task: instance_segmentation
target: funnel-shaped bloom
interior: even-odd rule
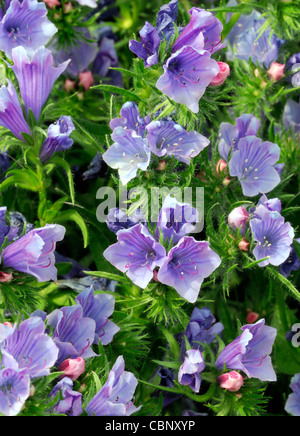
[[[136,131],[137,135],[144,136],[145,131],[145,127],[150,123],[150,116],[146,116],[145,118],[141,118],[138,106],[133,102],[127,101],[122,107],[120,112],[121,118],[116,118],[110,121],[110,127],[113,131],[117,127],[122,127],[125,129]]]
[[[144,26],[139,33],[141,42],[134,40],[129,40],[129,49],[141,59],[143,59],[145,67],[150,67],[158,62],[158,49],[161,41],[158,33],[156,29],[147,21]]]
[[[168,4],[164,4],[160,9],[157,15],[156,28],[161,39],[163,41],[165,37],[168,42],[175,32],[174,23],[176,21],[178,10],[178,0],[171,0]]]
[[[221,261],[220,257],[209,247],[209,243],[205,241],[197,241],[192,237],[184,236],[176,246],[171,249],[158,273],[158,280],[162,283],[175,288],[180,295],[187,300],[192,303],[196,302],[203,280],[211,274],[220,265]]]
[[[14,48],[20,46],[24,47],[30,55],[39,47],[48,43],[57,30],[55,26],[47,17],[47,8],[44,2],[39,2],[36,0],[12,0],[0,24],[0,50],[4,51],[7,57],[11,58],[12,50]]]
[[[52,224],[38,229],[34,229],[18,240],[7,246],[2,253],[4,267],[11,267],[21,272],[33,275],[40,282],[45,282],[51,280],[57,280],[57,270],[55,266],[55,258],[54,253],[56,246],[56,242],[60,241],[64,238],[65,232],[65,228],[60,225]]]
[[[197,393],[200,391],[201,382],[201,378],[200,373],[204,370],[205,366],[204,361],[202,354],[200,350],[191,349],[186,352],[186,357],[182,366],[180,367],[178,375],[178,380],[180,384],[186,386],[190,386],[193,391]]]
[[[33,54],[30,60],[24,47],[20,46],[12,50],[12,58],[14,62],[12,68],[18,80],[21,95],[24,102],[27,113],[28,114],[30,108],[38,122],[42,108],[49,96],[54,84],[57,79],[65,70],[69,64],[70,60],[60,64],[56,69],[53,65],[53,57],[50,50],[40,46]]]
[[[20,140],[25,141],[21,133],[25,133],[31,135],[30,129],[24,117],[20,103],[18,99],[17,93],[12,83],[7,79],[8,84],[7,86],[3,85],[0,89],[0,125],[8,129]]]
[[[75,130],[75,127],[70,116],[63,116],[55,123],[50,125],[48,129],[48,134],[47,138],[44,142],[41,147],[39,157],[42,163],[46,163],[50,159],[54,153],[66,150],[70,148],[73,144],[73,139],[70,138],[71,133]]]
[[[300,373],[297,373],[291,380],[290,388],[292,389],[293,393],[289,395],[289,396],[285,405],[285,409],[287,413],[291,414],[293,416],[300,416]]]
[[[26,400],[29,396],[30,392],[30,378],[26,371],[15,368],[4,368],[0,370],[0,413],[6,416],[16,416],[21,410]]]

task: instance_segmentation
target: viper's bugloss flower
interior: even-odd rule
[[[293,100],[289,99],[288,99],[286,105],[285,103],[282,119],[285,129],[288,130],[290,129],[295,132],[295,133],[300,131],[300,104]]]
[[[223,84],[230,73],[230,69],[229,65],[223,62],[217,62],[220,70],[218,74],[214,77],[210,83],[210,86],[219,86]]]
[[[259,128],[260,124],[259,120],[251,114],[244,114],[236,119],[236,123],[235,125],[225,122],[221,123],[219,131],[219,140],[218,149],[219,153],[224,160],[227,161],[229,153],[234,151],[238,149],[238,144],[240,139],[247,136],[256,136]]]
[[[265,210],[266,212],[258,215],[262,218],[254,218],[250,220],[250,226],[254,241],[257,242],[256,246],[253,251],[256,260],[267,258],[265,261],[259,262],[259,266],[263,267],[269,264],[278,266],[287,260],[290,254],[294,235],[294,230],[289,222],[285,222],[284,218],[276,211],[272,212]],[[260,206],[260,208],[264,208],[264,206]]]
[[[216,61],[211,58],[211,53],[205,50],[198,50],[191,46],[183,46],[169,57],[164,66],[164,74],[158,80],[156,84],[157,88],[177,103],[185,104],[193,113],[199,113],[199,101],[211,81],[219,72],[219,67]]]
[[[10,242],[16,236],[17,232],[18,229],[14,227],[6,225],[6,219],[7,207],[3,206],[1,207],[0,208],[0,248],[4,242],[5,238],[7,238],[7,241]]]
[[[289,277],[292,272],[293,271],[297,271],[300,267],[300,260],[298,256],[294,247],[292,246],[289,256],[286,261],[279,266],[279,272],[285,277]],[[298,238],[294,240],[298,242],[299,244],[300,242],[300,238]]]
[[[223,332],[224,328],[223,323],[217,322],[210,309],[206,308],[201,309],[195,308],[192,313],[190,320],[185,331],[185,335],[193,349],[199,349],[203,352],[203,347],[201,344],[205,343],[209,345],[215,340],[215,335],[219,335]]]
[[[59,350],[58,358],[56,362],[56,366],[59,366],[62,362],[68,358],[74,359],[81,356],[84,359],[95,356],[95,354],[90,347],[94,343],[96,324],[94,320],[83,316],[83,308],[78,304],[76,305],[57,309],[48,315],[47,320],[48,325],[54,329],[52,337]]]
[[[39,2],[36,0],[12,0],[0,24],[0,50],[4,51],[7,57],[11,58],[12,54],[12,49],[18,46],[24,47],[29,55],[33,54],[34,50],[41,46],[46,45],[57,31],[57,29],[53,23],[47,19],[47,8],[44,2]]]
[[[0,181],[2,181],[5,177],[6,173],[9,169],[11,164],[10,161],[10,160],[6,152],[0,152]]]
[[[181,126],[172,121],[153,121],[146,126],[147,133],[147,137],[151,151],[159,157],[168,156],[173,156],[180,161],[189,165],[192,158],[198,155],[204,148],[208,146],[210,142],[206,137],[195,131],[190,131],[188,132]]]
[[[202,283],[206,277],[212,274],[221,263],[221,259],[210,247],[208,242],[204,241],[196,241],[193,237],[185,236],[170,250],[161,267],[158,273],[158,281],[174,288],[183,298],[192,303],[196,302]]]
[[[204,360],[201,351],[198,349],[191,349],[186,352],[186,356],[184,362],[180,368],[178,374],[178,381],[181,385],[188,386],[195,392],[197,393],[200,391],[201,383],[201,374],[205,367]]]
[[[75,358],[77,359],[67,359],[60,364],[57,369],[59,372],[63,372],[63,374],[59,377],[62,378],[67,377],[74,381],[78,378],[84,373],[85,369],[85,362],[83,358],[79,357]]]
[[[270,27],[268,28],[259,36],[260,31],[266,20],[255,10],[249,15],[242,15],[233,27],[226,38],[229,43],[226,52],[227,59],[232,61],[236,58],[248,61],[250,58],[253,63],[258,63],[268,69],[272,62],[276,61],[278,56],[278,50],[282,42],[272,31]]]
[[[1,349],[3,349],[13,357],[18,364],[18,368],[25,371],[31,378],[35,378],[48,375],[50,374],[50,370],[54,365],[58,356],[58,349],[53,340],[49,335],[45,333],[45,325],[41,317],[33,316],[24,321],[18,326],[16,325],[12,328],[7,330],[7,336],[5,342],[1,344]]]
[[[199,219],[198,211],[189,204],[178,202],[175,198],[168,195],[164,201],[159,215],[156,232],[156,238],[159,239],[161,230],[164,240],[164,242],[167,238],[170,243],[171,239],[173,244],[177,244],[180,239],[190,233],[195,229],[195,225]]]
[[[174,44],[172,50],[173,52],[179,50],[185,46],[190,46],[198,50],[208,50],[211,54],[226,46],[222,42],[222,35],[223,25],[213,14],[203,9],[194,7],[190,9],[189,13],[191,17],[189,24],[185,26]]]
[[[294,376],[291,380],[290,388],[292,389],[293,393],[289,395],[287,401],[285,405],[285,409],[287,413],[291,414],[293,416],[300,416],[300,373],[295,375]]]
[[[73,390],[73,381],[69,377],[65,377],[58,382],[50,393],[50,397],[55,397],[59,391],[62,398],[58,402],[53,409],[54,412],[63,414],[69,416],[79,416],[83,413],[82,404],[82,394],[79,392]]]
[[[68,149],[72,146],[74,141],[70,137],[71,133],[75,130],[75,127],[70,116],[63,116],[55,123],[49,126],[46,139],[42,145],[40,150],[39,157],[42,163],[44,164],[51,158],[54,153],[64,151]]]
[[[132,400],[138,383],[137,379],[131,372],[125,371],[125,364],[123,356],[119,356],[109,374],[107,381],[96,395],[91,399],[86,408],[87,416],[129,416],[137,412],[140,408],[135,407]]]
[[[147,227],[146,219],[141,209],[137,209],[134,213],[128,216],[126,212],[121,209],[117,208],[112,208],[109,212],[106,222],[107,225],[110,230],[111,231],[116,234],[120,230],[128,229],[135,226],[136,224],[141,223]]]
[[[172,0],[168,3],[163,5],[160,9],[157,15],[156,28],[161,40],[164,40],[165,37],[168,42],[171,38],[175,32],[174,24],[176,20],[178,12],[178,0]]]
[[[273,62],[270,67],[268,71],[268,72],[270,79],[276,82],[278,81],[284,76],[285,64],[280,64],[276,62]]]
[[[158,62],[158,49],[161,41],[158,33],[155,27],[154,27],[147,21],[144,26],[139,33],[141,42],[134,40],[129,40],[129,49],[141,59],[143,59],[145,67],[150,67]]]
[[[111,136],[114,142],[110,148],[103,154],[103,158],[107,165],[114,169],[118,169],[120,179],[123,185],[127,184],[131,180],[136,176],[138,169],[145,171],[147,169],[150,162],[150,151],[147,140],[137,135],[136,131],[125,129],[121,127],[116,127]]]
[[[10,267],[27,274],[33,275],[40,282],[45,282],[51,280],[57,280],[57,270],[55,266],[55,259],[54,252],[56,247],[56,243],[63,240],[65,233],[65,229],[62,225],[53,224],[51,225],[46,225],[45,227],[32,230],[24,236],[6,247],[2,253],[4,267]]]
[[[16,416],[21,410],[30,393],[30,378],[28,374],[23,370],[19,370],[18,367],[14,368],[8,367],[10,368],[5,368],[0,369],[0,413],[6,416]]]
[[[241,329],[243,333],[231,343],[224,348],[219,355],[216,361],[217,368],[221,371],[223,370],[225,363],[227,369],[239,370],[244,372],[249,378],[256,378],[262,381],[276,381],[277,378],[273,368],[270,355],[272,351],[273,344],[277,335],[277,331],[275,328],[265,325],[265,320],[261,319],[255,324],[248,324],[242,327]]]
[[[111,67],[115,68],[120,66],[117,54],[115,47],[115,41],[111,38],[103,36],[101,42],[97,56],[96,56],[92,65],[92,73],[109,79],[113,85],[117,86],[122,87],[123,83],[123,77],[121,72],[114,70],[110,69]]]
[[[1,86],[0,91],[0,125],[10,130],[13,134],[15,136],[22,141],[25,141],[22,133],[26,133],[27,135],[31,135],[30,129],[24,117],[22,109],[18,98],[17,93],[12,83],[7,79],[8,85]]]
[[[228,165],[230,175],[238,177],[241,184],[244,195],[251,197],[260,194],[268,193],[280,183],[280,177],[274,166],[279,159],[280,155],[280,149],[278,145],[268,141],[264,142],[255,136],[248,136],[239,140],[238,146],[238,150],[234,151]]]
[[[100,340],[103,345],[106,345],[112,342],[114,335],[121,329],[108,318],[114,313],[115,300],[114,296],[107,294],[101,294],[95,295],[93,289],[87,289],[79,294],[76,300],[77,304],[80,304],[83,309],[83,316],[90,318],[94,320],[96,324],[95,336],[94,343],[98,345]]]
[[[124,103],[120,111],[120,117],[114,119],[110,121],[109,125],[112,131],[113,130],[118,127],[122,127],[125,129],[136,131],[138,135],[143,137],[145,133],[145,129],[151,120],[149,115],[144,118],[141,117],[138,107],[134,102],[129,102]]]
[[[263,213],[261,208],[258,207],[262,205],[269,211],[275,211],[279,213],[280,213],[282,208],[281,199],[277,198],[268,199],[266,195],[263,195],[260,199],[254,212],[252,212],[254,217],[260,217],[261,213]]]
[[[146,227],[141,224],[138,224],[133,227],[125,230],[120,230],[117,234],[118,242],[112,245],[105,250],[103,254],[108,261],[118,269],[124,273],[138,286],[145,289],[153,277],[153,271],[156,267],[161,266],[165,258],[166,254],[165,248],[159,243],[155,239],[149,232]]]
[[[50,50],[49,50],[44,47],[40,47],[35,51],[30,59],[24,47],[20,46],[12,50],[12,59],[15,64],[11,67],[15,74],[18,80],[21,95],[28,115],[30,108],[38,122],[43,105],[46,103],[54,84],[58,78],[66,69],[70,61],[69,60],[55,67],[53,65],[53,57]]]
[[[243,234],[243,237],[246,233],[247,225],[249,218],[249,214],[245,208],[243,207],[237,207],[232,210],[228,217],[228,224],[231,229],[235,230],[239,230],[242,236]]]
[[[218,377],[218,380],[222,389],[225,389],[231,392],[238,392],[243,385],[244,382],[243,377],[240,373],[238,373],[235,371],[231,371],[231,372],[223,374],[222,375]]]

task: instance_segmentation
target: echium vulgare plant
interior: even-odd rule
[[[151,429],[179,429],[178,425],[197,431],[197,416],[300,416],[300,247],[299,220],[300,96],[299,1],[193,0],[136,0],[0,0],[0,416],[103,416],[105,430],[123,430],[151,416]],[[122,416],[120,422],[110,418]]]

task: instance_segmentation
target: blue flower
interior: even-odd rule
[[[289,276],[292,272],[293,271],[297,271],[300,267],[300,260],[298,256],[294,247],[292,246],[289,256],[286,261],[279,266],[279,272],[285,277],[289,277]],[[299,238],[294,240],[298,242],[299,244],[300,242],[300,238]]]
[[[150,67],[158,62],[158,49],[161,41],[158,33],[156,29],[147,21],[144,26],[139,33],[141,42],[134,40],[129,40],[129,49],[134,53],[140,58],[144,60],[145,67]]]
[[[106,223],[109,229],[116,234],[120,230],[128,229],[135,226],[136,224],[141,223],[147,226],[146,219],[144,215],[140,209],[138,209],[129,217],[126,212],[118,208],[114,208],[109,211],[108,219],[107,217]]]
[[[30,55],[38,48],[41,46],[46,45],[57,31],[57,29],[53,23],[47,19],[47,8],[44,2],[39,2],[36,0],[12,0],[0,24],[0,50],[4,51],[7,57],[11,58],[13,48],[20,46],[24,47]]]
[[[39,157],[42,163],[44,164],[51,158],[54,153],[66,150],[70,148],[73,144],[73,140],[70,138],[70,134],[75,130],[75,127],[70,116],[63,116],[55,123],[50,125],[47,134],[47,138],[42,145],[40,150]]]
[[[300,131],[300,104],[293,100],[289,99],[288,99],[286,104],[285,104],[282,118],[283,124],[286,130],[290,129],[296,133]]]
[[[300,373],[294,376],[291,380],[290,388],[292,389],[293,393],[289,395],[289,396],[285,405],[285,409],[287,413],[291,414],[293,416],[300,416]]]
[[[73,390],[73,382],[69,377],[65,377],[60,381],[58,382],[50,393],[50,397],[55,397],[59,391],[61,395],[61,397],[58,402],[54,407],[53,412],[60,413],[69,416],[79,416],[83,413],[82,404],[82,394],[79,392]]]
[[[144,118],[141,117],[138,107],[134,102],[126,102],[122,107],[120,111],[121,117],[115,118],[110,121],[110,127],[113,131],[118,127],[122,127],[126,129],[135,131],[138,135],[143,137],[145,133],[145,128],[150,122],[150,116],[147,116]]]
[[[168,42],[174,34],[175,30],[174,24],[176,20],[178,11],[178,0],[171,0],[168,4],[164,4],[160,9],[157,15],[156,29],[162,41],[165,37]]]
[[[178,380],[181,385],[188,386],[195,392],[197,393],[200,391],[201,381],[201,373],[205,367],[204,360],[201,351],[198,349],[191,349],[186,352],[186,357],[182,365],[179,370],[178,375]]]

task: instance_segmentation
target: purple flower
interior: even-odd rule
[[[239,230],[240,234],[243,236],[245,236],[247,230],[247,226],[249,218],[249,214],[245,208],[243,207],[237,207],[232,210],[228,217],[228,224],[230,228],[236,231]]]
[[[106,77],[110,79],[115,86],[122,87],[123,82],[123,78],[121,72],[112,70],[110,70],[110,67],[119,67],[119,63],[118,58],[115,47],[115,43],[113,39],[105,36],[102,39],[97,56],[95,58],[92,67],[92,73],[97,74],[102,77]]]
[[[285,104],[282,118],[285,129],[287,130],[292,129],[295,133],[300,131],[300,103],[299,105],[296,101],[289,99],[288,99],[286,104]]]
[[[110,128],[113,130],[118,127],[122,127],[125,129],[136,131],[138,135],[143,137],[145,133],[145,128],[150,122],[150,116],[146,116],[145,118],[141,118],[139,110],[137,106],[134,102],[126,102],[122,107],[120,112],[121,118],[116,118],[110,121]]]
[[[135,407],[132,401],[138,382],[135,376],[130,372],[125,371],[125,364],[123,356],[119,356],[108,376],[108,380],[96,395],[91,399],[86,408],[87,416],[129,416],[134,413],[135,413],[140,409]]]
[[[0,370],[0,413],[6,416],[16,416],[21,410],[26,400],[29,396],[30,392],[30,378],[26,372],[26,371],[15,368],[4,368]]]
[[[201,382],[201,378],[200,373],[204,370],[205,366],[202,354],[200,350],[191,349],[186,352],[187,357],[185,359],[182,365],[179,370],[178,376],[178,380],[181,385],[188,386],[195,392],[198,393],[200,390]]]
[[[106,345],[113,341],[113,336],[121,329],[108,318],[113,314],[114,310],[115,300],[114,296],[107,294],[101,294],[95,295],[93,290],[91,289],[81,292],[80,294],[76,299],[77,304],[80,304],[83,310],[83,316],[92,319],[96,322],[96,326],[94,343],[98,345],[100,340],[103,345]]]
[[[238,144],[238,150],[234,151],[228,166],[230,175],[238,177],[242,186],[243,194],[250,197],[263,193],[267,193],[276,187],[280,182],[280,177],[274,166],[279,159],[280,155],[280,149],[278,145],[267,141],[265,142],[255,136],[248,136],[241,139]]]
[[[65,70],[69,64],[70,60],[60,64],[57,68],[53,67],[53,58],[51,52],[44,47],[39,47],[33,54],[30,60],[24,47],[20,46],[12,50],[12,58],[15,64],[10,68],[12,68],[18,80],[21,95],[28,115],[30,108],[38,122],[42,108],[49,96],[55,82],[58,78]]]
[[[247,136],[256,136],[259,129],[260,121],[251,114],[244,114],[236,119],[236,126],[226,122],[221,123],[219,131],[219,140],[218,148],[220,156],[226,161],[228,160],[228,156],[230,152],[236,151],[238,147],[239,140]]]
[[[11,131],[16,137],[22,141],[25,141],[21,133],[26,133],[27,135],[31,135],[30,128],[25,120],[19,100],[15,89],[12,83],[7,79],[8,86],[3,85],[0,89],[0,125]]]
[[[277,198],[269,199],[268,199],[266,195],[263,195],[260,199],[258,203],[258,207],[256,208],[255,212],[253,212],[255,218],[258,217],[259,217],[260,212],[259,214],[258,208],[261,204],[263,206],[269,211],[275,211],[279,213],[281,212],[282,205],[281,204],[281,200]],[[261,209],[260,207],[259,210]]]
[[[227,369],[241,370],[250,378],[256,378],[262,381],[276,381],[276,375],[272,366],[272,362],[270,356],[277,333],[276,329],[265,325],[265,320],[261,319],[256,324],[246,325],[241,328],[243,333],[231,343],[225,347],[218,357],[216,363],[218,370],[222,371],[225,364]]]
[[[7,57],[11,58],[12,49],[18,46],[24,47],[29,54],[33,54],[34,50],[41,46],[46,45],[52,37],[57,31],[57,29],[53,23],[47,19],[47,8],[44,2],[39,2],[36,0],[12,0],[0,24],[0,50],[4,51]]]
[[[4,242],[4,241],[6,237],[8,242],[12,241],[13,239],[16,235],[18,230],[16,227],[8,226],[6,224],[6,217],[7,209],[5,206],[1,207],[0,208],[0,248]]]
[[[190,46],[197,50],[208,50],[211,54],[225,46],[225,45],[221,43],[222,39],[221,32],[222,34],[223,27],[222,23],[211,13],[203,9],[193,7],[189,12],[191,16],[189,24],[184,28],[175,42],[172,49],[173,52],[181,49],[186,46]]]
[[[277,266],[283,263],[289,257],[294,236],[294,231],[290,224],[284,220],[284,218],[277,212],[270,212],[265,209],[267,213],[260,214],[261,219],[257,218],[250,219],[250,226],[254,240],[257,244],[253,251],[256,260],[265,259],[263,258],[270,257],[258,264],[262,267],[271,264]],[[265,206],[259,206],[262,208]]]
[[[158,49],[161,41],[158,33],[156,29],[147,21],[144,26],[139,33],[141,42],[134,40],[129,40],[129,49],[141,59],[143,59],[145,67],[150,67],[158,62]]]
[[[15,325],[14,328],[9,331],[6,339],[4,345],[2,343],[2,348],[14,358],[18,364],[18,368],[25,371],[31,378],[35,378],[48,375],[50,374],[50,370],[54,365],[57,359],[58,353],[58,349],[52,339],[45,332],[45,325],[41,317],[33,316],[22,322],[19,326]]]
[[[198,155],[204,148],[208,146],[210,142],[206,137],[195,131],[187,132],[184,128],[172,121],[154,121],[146,126],[148,132],[147,137],[151,151],[158,156],[162,157],[165,156],[173,156],[180,161],[189,165],[192,158]]]
[[[150,151],[147,140],[137,135],[135,131],[131,130],[126,130],[121,127],[117,127],[111,136],[114,142],[112,146],[104,153],[103,158],[107,165],[114,169],[118,169],[120,179],[123,185],[127,184],[131,180],[136,176],[138,169],[145,171],[149,165],[151,152]]]
[[[195,303],[198,297],[201,285],[204,279],[210,275],[221,263],[220,257],[209,247],[209,243],[205,241],[197,241],[192,237],[184,236],[176,246],[171,249],[158,273],[158,280],[162,283],[175,288],[180,295],[191,303]]]
[[[86,359],[95,355],[91,348],[95,338],[96,323],[93,319],[83,316],[83,309],[79,304],[54,310],[48,317],[47,325],[54,329],[53,335],[53,339],[59,350],[58,358],[56,362],[56,366],[59,366],[62,362],[68,358],[73,359],[79,357]]]
[[[73,144],[73,140],[70,138],[71,133],[75,130],[75,127],[70,116],[63,116],[55,123],[50,125],[47,134],[47,138],[42,145],[40,151],[39,157],[42,163],[44,164],[51,158],[54,153],[66,150],[70,148]]]
[[[128,229],[135,226],[136,224],[141,223],[147,226],[146,219],[144,215],[140,209],[138,209],[129,217],[126,212],[118,208],[114,208],[109,211],[108,219],[107,217],[106,223],[109,229],[116,234],[120,230]]]
[[[55,267],[55,258],[54,253],[56,246],[56,242],[61,241],[64,237],[65,233],[65,229],[62,225],[52,224],[42,228],[34,229],[21,238],[7,246],[2,253],[4,267],[11,267],[21,272],[33,275],[40,282],[45,282],[51,280],[57,280],[57,271]]]
[[[177,103],[185,104],[193,113],[198,113],[199,109],[199,101],[211,81],[219,72],[219,67],[216,61],[210,58],[211,54],[207,51],[203,50],[197,50],[190,46],[184,46],[169,57],[164,66],[164,74],[158,80],[156,84],[157,88]]]
[[[289,395],[287,401],[285,405],[285,409],[287,413],[291,414],[293,416],[300,416],[300,373],[294,376],[291,380],[290,388],[292,389],[293,393]]]
[[[83,413],[82,406],[82,394],[78,392],[73,390],[73,382],[69,377],[65,377],[60,381],[58,382],[50,393],[50,397],[55,397],[59,391],[61,393],[61,397],[58,402],[55,406],[53,410],[54,412],[63,414],[69,416],[79,416]]]
[[[223,323],[218,322],[217,324],[215,318],[211,312],[210,308],[205,308],[201,309],[195,308],[192,314],[189,322],[186,329],[185,334],[190,344],[193,349],[198,349],[203,350],[202,343],[211,344],[215,339],[215,335],[220,335],[224,329]]]
[[[118,242],[107,248],[103,254],[108,261],[118,269],[124,273],[138,286],[145,289],[153,277],[153,271],[157,266],[161,266],[166,256],[165,248],[155,240],[153,236],[149,232],[146,227],[141,224],[138,224],[133,227],[125,230],[120,230],[117,234]]]
[[[297,271],[300,267],[300,260],[293,246],[292,247],[289,256],[286,261],[279,266],[279,272],[285,277],[289,277],[292,271]],[[299,244],[300,242],[300,238],[299,238],[294,240],[298,242]]]
[[[2,182],[5,177],[6,173],[9,169],[11,164],[10,165],[10,160],[6,152],[0,152],[0,182],[1,180]]]
[[[161,210],[159,216],[156,232],[156,238],[159,239],[161,230],[165,241],[167,238],[170,243],[172,238],[172,243],[175,244],[184,236],[191,232],[196,228],[194,224],[198,222],[199,218],[198,211],[190,205],[186,203],[179,202],[174,198],[168,195],[165,199]]]
[[[160,9],[157,15],[156,28],[158,33],[161,40],[164,40],[165,37],[168,43],[175,32],[174,26],[174,22],[176,21],[178,10],[178,0],[171,0],[168,4],[164,4]]]

